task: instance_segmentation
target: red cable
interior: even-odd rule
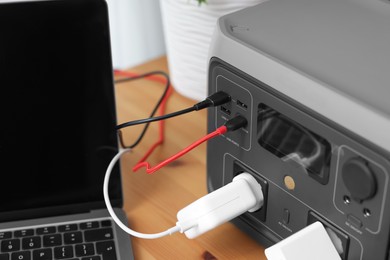
[[[179,158],[190,151],[204,142],[209,140],[215,137],[223,134],[227,132],[227,130],[226,126],[221,126],[214,131],[210,133],[202,138],[196,141],[181,151],[172,156],[153,167],[151,167],[149,163],[141,160],[133,169],[133,171],[136,171],[142,167],[146,167],[146,173],[151,174],[168,164],[173,161]]]

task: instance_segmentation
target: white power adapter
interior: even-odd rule
[[[314,260],[341,260],[340,256],[337,251],[323,225],[319,222],[315,222],[276,244],[266,249],[265,254],[268,260]]]
[[[180,210],[177,215],[178,222],[175,225],[180,228],[180,232],[185,234],[188,238],[194,238],[216,227],[221,224],[230,220],[248,211],[251,212],[255,211],[261,208],[264,200],[261,186],[251,174],[247,173],[242,173],[233,178],[232,182],[199,199],[191,204]]]

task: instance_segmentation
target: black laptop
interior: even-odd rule
[[[116,227],[106,211],[102,192],[104,175],[109,162],[118,151],[117,136],[115,130],[116,121],[107,6],[104,0],[78,0],[22,1],[0,1],[0,260],[39,260],[62,259],[103,260],[133,259],[129,235]],[[117,165],[110,180],[110,196],[112,204],[125,223],[126,219],[122,207],[122,196],[119,167]]]

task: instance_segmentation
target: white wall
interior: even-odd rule
[[[163,34],[160,10],[160,5],[158,0],[107,0],[109,8],[111,38],[112,52],[114,68],[119,69],[125,69],[147,61],[165,54],[165,46]]]

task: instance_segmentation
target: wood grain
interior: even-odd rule
[[[142,142],[130,153],[124,156],[122,160],[122,174],[124,190],[124,208],[127,214],[131,228],[137,231],[147,233],[154,233],[163,231],[175,225],[177,212],[188,204],[206,194],[206,144],[202,145],[177,161],[163,168],[152,175],[145,174],[143,168],[135,173],[131,170],[134,165],[158,137],[157,123],[153,123]],[[178,233],[171,236],[153,240],[149,240],[132,237],[132,241],[135,259],[261,259],[265,259],[263,247],[258,244],[230,223],[227,223],[193,240],[188,239],[182,234]],[[116,92],[118,123],[140,118],[147,117],[163,90],[164,85],[146,80],[138,80],[133,82],[117,84],[115,88]],[[202,111],[166,120],[166,134],[164,144],[155,151],[148,161],[154,165],[206,134],[206,111]],[[157,70],[168,71],[165,56],[131,69],[132,72],[142,73]],[[195,101],[186,98],[174,92],[167,106],[167,112],[171,112],[194,105]],[[131,142],[140,130],[140,127],[130,127],[123,132],[126,142]]]

